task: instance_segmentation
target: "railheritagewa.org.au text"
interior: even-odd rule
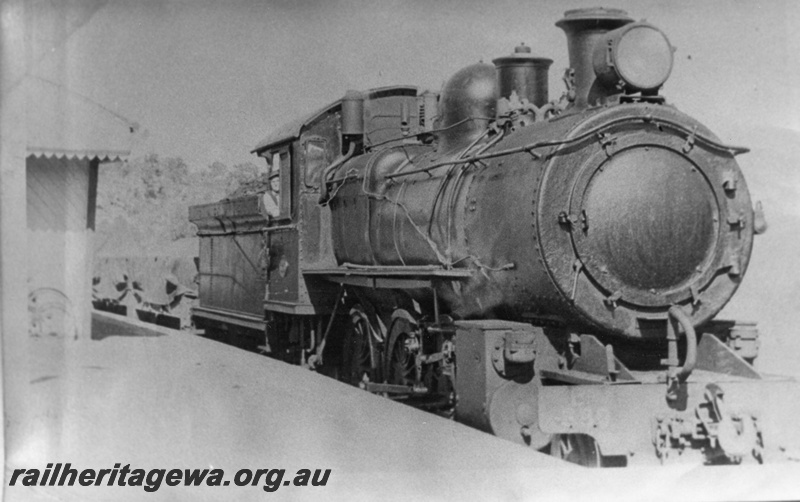
[[[330,478],[331,469],[300,469],[293,473],[287,473],[287,469],[240,469],[231,477],[227,477],[223,469],[215,468],[198,469],[164,468],[154,468],[150,469],[132,468],[130,464],[115,463],[111,469],[77,469],[70,463],[47,463],[45,469],[14,469],[9,479],[9,486],[49,487],[62,486],[79,486],[138,487],[147,492],[155,492],[163,485],[172,487],[181,486],[189,487],[194,486],[222,487],[227,486],[260,486],[265,492],[274,492],[282,486],[307,487],[315,487],[326,486]]]

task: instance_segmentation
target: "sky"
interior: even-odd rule
[[[112,0],[37,63],[31,73],[98,104],[115,116],[141,125],[132,147],[134,156],[150,153],[183,157],[193,168],[219,161],[230,165],[255,159],[249,151],[274,128],[342,97],[347,89],[363,89],[394,84],[411,84],[438,91],[445,80],[463,66],[507,55],[522,41],[533,48],[534,55],[553,59],[550,78],[551,99],[558,98],[564,88],[559,78],[568,65],[564,32],[553,25],[567,9],[597,5],[595,1],[500,0],[496,2],[441,0],[436,2],[410,1],[147,1]],[[747,137],[735,138],[736,124],[761,125],[800,131],[800,91],[792,83],[800,80],[800,64],[794,54],[800,53],[800,1],[638,1],[626,0],[605,5],[625,9],[635,19],[645,19],[664,30],[677,50],[672,75],[662,91],[671,103],[699,118],[731,143],[747,143]]]

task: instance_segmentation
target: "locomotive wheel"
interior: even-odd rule
[[[395,313],[389,332],[384,364],[386,379],[386,383],[408,387],[414,387],[414,394],[396,397],[412,406],[429,411],[446,418],[453,418],[454,408],[454,390],[448,376],[443,374],[440,363],[436,363],[424,365],[421,369],[420,381],[417,381],[416,355],[422,350],[422,343],[420,331],[413,319],[407,312],[399,311]]]
[[[344,346],[343,368],[346,382],[356,386],[365,381],[377,382],[379,377],[379,356],[370,332],[368,317],[360,307],[356,306],[350,312],[350,317],[345,335]]]
[[[387,383],[399,385],[413,385],[415,381],[415,354],[408,346],[414,342],[419,343],[419,341],[414,333],[414,327],[408,319],[398,317],[393,320],[389,334],[386,355],[386,361],[385,365],[387,378]]]
[[[551,445],[550,453],[557,458],[586,467],[602,467],[602,458],[598,444],[591,436],[584,434],[560,434],[554,436]]]

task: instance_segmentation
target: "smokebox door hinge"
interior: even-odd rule
[[[744,228],[746,219],[744,214],[741,212],[738,214],[730,215],[727,219],[728,224],[730,225],[732,229],[740,229]]]
[[[737,187],[737,179],[735,174],[731,171],[725,171],[722,176],[722,183],[723,189],[727,192],[731,193],[736,191]]]
[[[598,141],[608,157],[611,157],[614,153],[613,148],[616,144],[617,140],[616,136],[614,136],[608,133],[598,133]]]
[[[688,135],[682,148],[683,153],[689,153],[694,147],[697,136],[697,125],[692,130],[691,134]]]
[[[607,305],[613,309],[617,307],[618,302],[622,299],[622,291],[618,290],[609,296],[604,300]]]
[[[561,211],[558,215],[558,223],[566,227],[570,230],[572,230],[580,225],[580,227],[585,233],[588,229],[588,217],[585,210],[583,210],[577,215],[573,214],[569,214],[565,211]]]

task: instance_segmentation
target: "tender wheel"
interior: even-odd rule
[[[551,455],[569,462],[588,467],[602,467],[602,458],[598,444],[591,436],[584,434],[560,434],[553,437],[551,444]]]
[[[350,316],[344,341],[343,373],[345,381],[356,386],[365,381],[375,382],[379,380],[379,356],[376,347],[376,342],[371,335],[368,317],[359,305],[350,310]]]

